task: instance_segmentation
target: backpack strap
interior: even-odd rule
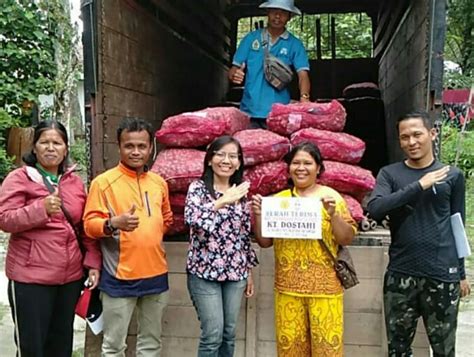
[[[73,229],[80,249],[83,254],[85,253],[85,248],[83,245],[82,241],[80,240],[81,234],[80,230],[78,228],[73,222],[73,220],[70,214],[65,207],[61,199],[61,209],[66,219]],[[51,194],[55,192],[55,188],[49,180],[45,175],[42,175],[43,181],[48,190]]]

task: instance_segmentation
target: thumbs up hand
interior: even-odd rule
[[[234,66],[231,69],[229,75],[229,77],[232,83],[239,85],[243,83],[245,76],[245,69],[246,65],[244,62],[240,67]]]
[[[136,205],[134,203],[129,210],[128,213],[128,214],[133,215],[136,209]]]
[[[61,212],[61,198],[60,198],[58,189],[56,188],[54,192],[44,198],[44,206],[47,213],[50,216],[57,213]]]
[[[139,220],[138,216],[134,215],[137,205],[133,204],[128,211],[120,215],[111,218],[111,223],[114,229],[119,229],[125,231],[131,232],[137,228],[139,224]]]

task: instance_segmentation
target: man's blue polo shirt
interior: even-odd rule
[[[279,91],[270,85],[266,80],[264,76],[263,63],[264,62],[265,50],[262,46],[262,32],[265,39],[268,33],[266,29],[261,29],[250,32],[243,38],[234,56],[233,65],[240,67],[245,62],[245,84],[240,109],[254,118],[266,118],[271,109],[272,103],[281,103],[286,104],[290,102],[290,94],[287,88]],[[309,63],[306,51],[301,41],[286,30],[277,40],[277,41],[269,46],[270,53],[289,65],[293,66],[297,72],[304,70],[309,71]]]

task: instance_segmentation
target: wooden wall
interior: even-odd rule
[[[211,12],[188,1],[173,1],[171,6],[169,1],[140,1],[140,5],[135,0],[97,0],[96,5],[98,28],[97,38],[98,88],[96,99],[95,116],[92,123],[94,158],[93,176],[117,164],[118,154],[116,139],[116,128],[120,120],[125,116],[140,116],[150,121],[155,129],[159,128],[163,119],[170,115],[186,111],[199,109],[222,101],[228,87],[226,60],[225,55],[229,41],[224,30],[228,25],[223,15],[219,15],[219,6],[225,6],[226,1],[212,1],[215,11]]]
[[[346,357],[378,357],[386,355],[386,342],[382,306],[382,281],[387,259],[387,247],[380,243],[388,239],[388,232],[384,231],[375,239],[369,236],[374,233],[362,234],[359,244],[379,244],[374,246],[363,245],[350,247],[360,280],[360,284],[346,293],[344,304],[345,330],[344,337]],[[273,249],[260,249],[255,247],[259,256],[260,264],[253,272],[256,286],[256,296],[243,300],[237,334],[235,357],[276,357],[273,305],[273,288],[274,270]],[[166,246],[170,275],[170,302],[163,319],[163,357],[196,357],[200,331],[199,324],[187,290],[185,267],[187,248],[187,242],[167,242]],[[415,357],[429,357],[427,339],[423,329],[419,329],[414,343]],[[98,356],[100,351],[101,336],[93,336],[87,331],[85,356]],[[136,324],[132,323],[129,332],[127,356],[133,356],[136,339]]]
[[[379,60],[379,83],[385,108],[388,156],[391,162],[399,160],[401,156],[395,124],[396,119],[401,115],[415,109],[426,109],[428,80],[430,17],[430,0],[408,1],[392,1],[384,2],[384,8],[380,13],[378,30],[375,35],[375,54]]]

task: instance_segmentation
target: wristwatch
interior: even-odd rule
[[[301,93],[300,98],[309,99],[310,97],[308,93]]]
[[[104,233],[108,233],[112,234],[116,229],[117,228],[113,227],[112,223],[111,218],[110,218],[105,221],[105,228],[106,232]]]

